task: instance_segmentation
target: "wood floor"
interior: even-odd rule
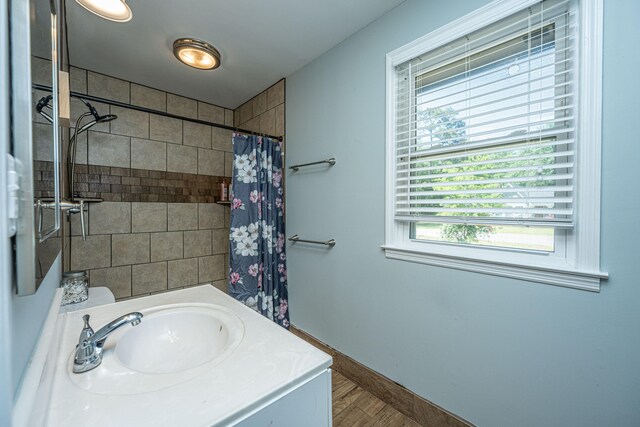
[[[406,426],[415,427],[420,425],[370,393],[357,385],[333,369],[332,377],[333,421],[333,426],[338,427],[375,426],[388,426],[397,427]]]

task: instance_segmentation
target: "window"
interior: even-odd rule
[[[599,291],[599,282],[606,274],[599,272],[600,68],[601,6],[597,1],[559,0],[500,0],[387,55],[387,215],[385,251],[388,257]]]

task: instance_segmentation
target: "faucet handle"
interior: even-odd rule
[[[80,334],[79,341],[80,346],[84,341],[93,336],[94,332],[93,328],[91,327],[89,323],[90,315],[87,314],[83,316],[84,326]]]

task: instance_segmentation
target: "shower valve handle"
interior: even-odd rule
[[[86,231],[85,212],[84,207],[85,201],[81,199],[78,203],[78,207],[80,216],[81,228],[83,241],[86,241]]]
[[[86,224],[84,211],[85,204],[85,200],[75,201],[62,200],[60,203],[60,209],[63,211],[68,211],[71,213],[80,213],[80,217],[83,241],[86,241]],[[55,204],[52,202],[45,202],[41,200],[37,200],[38,214],[38,230],[40,234],[42,232],[43,224],[43,209],[55,209]]]

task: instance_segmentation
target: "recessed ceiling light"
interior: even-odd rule
[[[76,0],[76,2],[89,11],[105,19],[117,22],[126,22],[132,20],[132,12],[131,10],[124,0]]]
[[[175,41],[173,45],[173,52],[176,58],[183,63],[194,68],[204,70],[211,70],[220,67],[220,54],[213,46],[206,42],[191,38],[182,38]]]

